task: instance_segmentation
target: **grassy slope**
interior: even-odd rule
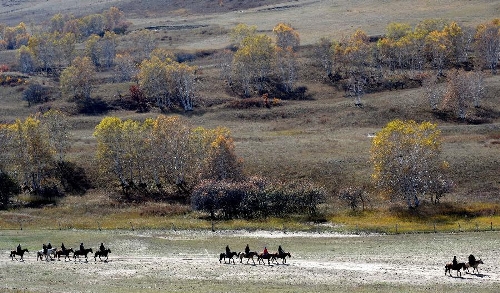
[[[450,201],[464,201],[474,199],[490,202],[498,202],[500,165],[498,152],[500,131],[498,118],[489,124],[475,125],[448,123],[436,120],[426,108],[421,89],[396,91],[366,95],[363,99],[366,106],[362,109],[357,108],[339,92],[324,83],[318,69],[310,66],[311,61],[305,58],[301,61],[305,66],[298,84],[307,86],[313,101],[284,101],[283,106],[269,109],[230,110],[216,103],[232,99],[220,81],[210,59],[200,59],[195,62],[202,67],[199,91],[205,105],[212,104],[214,106],[198,108],[189,118],[193,124],[208,127],[223,125],[230,128],[236,142],[236,151],[244,160],[248,173],[283,178],[311,178],[327,187],[333,194],[338,187],[368,182],[370,173],[369,156],[370,140],[366,135],[378,130],[388,121],[397,118],[435,121],[439,123],[444,135],[444,156],[450,163],[454,171],[453,177],[457,188]],[[194,50],[223,48],[228,42],[225,32],[239,22],[257,25],[259,30],[269,32],[278,21],[289,21],[300,33],[303,44],[312,44],[321,37],[339,37],[359,27],[371,34],[380,34],[390,21],[417,23],[422,19],[440,17],[459,21],[463,24],[472,26],[497,16],[500,4],[488,1],[440,1],[431,7],[425,1],[305,1],[288,2],[276,1],[257,1],[261,7],[237,6],[250,1],[228,1],[220,8],[215,1],[207,1],[201,6],[195,1],[168,1],[168,5],[159,5],[160,1],[148,1],[139,5],[137,1],[108,1],[106,5],[118,5],[133,22],[133,28],[168,24],[179,25],[195,23],[207,25],[207,29],[168,31],[159,33],[173,37],[171,42],[164,42],[160,45],[172,49]],[[0,10],[0,22],[20,22],[22,16],[30,15],[29,19],[36,20],[60,12],[89,13],[103,11],[102,1],[79,1],[80,8],[65,0],[63,6],[56,6],[50,1],[25,1],[32,6],[24,7],[22,3],[8,9],[3,5]],[[85,166],[92,166],[94,143],[91,132],[102,116],[73,116],[73,152],[69,157]],[[20,88],[0,88],[0,116],[2,121],[10,121],[39,111],[38,107],[27,108],[20,100]],[[492,112],[499,112],[500,77],[487,78],[488,93],[483,105]],[[117,90],[126,91],[127,84],[102,85],[95,94],[107,101],[112,101]],[[108,113],[126,118],[139,119],[159,113],[140,114],[121,111]],[[0,63],[10,63],[15,58],[13,52],[0,52]],[[72,108],[71,104],[59,100],[52,103],[54,107]],[[306,46],[301,51],[302,56],[310,56],[314,53]],[[332,199],[333,208],[340,204]]]

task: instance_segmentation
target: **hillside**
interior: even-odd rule
[[[157,26],[166,37],[160,46],[176,51],[196,52],[222,49],[229,44],[228,31],[238,23],[256,25],[259,31],[269,33],[278,22],[289,22],[301,36],[301,62],[304,66],[297,84],[307,87],[310,100],[284,100],[282,106],[273,108],[229,109],[226,102],[236,99],[220,80],[218,72],[210,55],[197,58],[192,62],[202,68],[198,85],[200,103],[194,112],[186,115],[193,124],[211,128],[221,125],[229,128],[235,140],[237,154],[243,159],[247,173],[277,178],[309,178],[327,187],[335,204],[339,204],[334,197],[338,189],[346,186],[369,184],[371,168],[369,162],[370,134],[376,132],[392,119],[428,120],[438,123],[443,132],[444,144],[443,157],[450,162],[456,189],[448,198],[452,201],[468,201],[472,198],[479,201],[499,203],[500,181],[500,76],[489,76],[486,80],[487,93],[478,114],[485,118],[485,123],[477,124],[442,120],[429,110],[421,88],[367,94],[363,97],[364,107],[360,108],[327,82],[311,60],[314,52],[312,47],[322,36],[337,39],[359,28],[371,35],[381,35],[389,22],[407,22],[413,24],[427,18],[442,18],[473,26],[500,16],[500,3],[484,0],[477,1],[447,0],[429,6],[428,1],[392,0],[388,1],[362,0],[324,1],[319,0],[275,1],[270,0],[254,1],[226,0],[221,7],[218,1],[131,1],[108,0],[66,1],[49,0],[45,1],[1,1],[0,22],[14,25],[22,21],[35,24],[42,23],[56,13],[72,13],[78,16],[102,11],[112,6],[118,6],[132,23],[131,30]],[[158,109],[148,113],[138,113],[113,107],[109,112],[98,115],[75,115],[71,117],[72,129],[72,152],[70,158],[86,168],[94,164],[95,140],[92,136],[94,128],[105,115],[114,115],[126,118],[141,119],[158,115]],[[28,107],[21,99],[21,93],[17,88],[1,87],[0,116],[2,121],[11,121],[37,112],[41,107]],[[100,84],[96,92],[97,97],[111,104],[116,100],[117,93],[127,92],[128,84],[109,84]],[[66,101],[56,100],[48,105],[71,111],[73,106]],[[14,52],[0,52],[0,62],[14,60]],[[57,86],[56,82],[37,75],[34,79],[39,79]]]

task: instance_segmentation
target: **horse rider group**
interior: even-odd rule
[[[244,251],[246,256],[247,255],[250,253],[250,249],[248,244],[247,244]],[[285,253],[281,246],[282,245],[279,245],[278,250],[278,254],[281,255]],[[228,245],[226,247],[226,255],[229,256],[231,255],[231,251]],[[270,254],[269,253],[267,247],[264,247],[263,254],[264,255]]]

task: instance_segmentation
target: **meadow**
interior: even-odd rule
[[[132,23],[131,31],[151,26],[166,27],[158,31],[161,46],[176,52],[184,52],[199,56],[192,61],[201,69],[197,89],[200,99],[192,113],[175,112],[167,114],[184,115],[192,124],[211,128],[222,126],[229,128],[235,141],[235,152],[243,159],[246,173],[281,179],[309,179],[327,188],[329,195],[327,203],[321,207],[328,221],[345,225],[346,229],[390,230],[399,225],[400,231],[433,231],[437,222],[438,230],[455,231],[460,224],[469,231],[496,229],[500,224],[498,214],[499,206],[500,142],[499,109],[500,77],[488,75],[485,81],[486,95],[480,107],[487,123],[478,124],[442,120],[429,110],[422,88],[408,89],[367,94],[363,98],[364,108],[358,107],[340,91],[330,85],[313,61],[315,43],[322,37],[338,39],[359,28],[371,35],[381,35],[389,22],[405,22],[415,24],[424,19],[441,18],[472,26],[491,20],[498,15],[499,4],[492,1],[442,1],[430,4],[425,1],[294,1],[225,1],[221,7],[217,1],[207,1],[202,4],[197,1],[63,1],[6,1],[0,9],[0,21],[14,26],[21,21],[36,23],[59,12],[80,15],[100,12],[112,5],[118,6]],[[438,123],[443,135],[443,158],[450,163],[454,188],[452,192],[444,197],[440,207],[429,206],[416,214],[407,213],[374,195],[367,203],[367,213],[351,213],[346,204],[337,198],[338,189],[349,186],[369,186],[372,169],[369,161],[370,135],[381,129],[388,121],[399,118]],[[273,27],[281,21],[290,23],[300,35],[302,45],[299,51],[301,68],[298,84],[307,87],[309,99],[305,100],[283,100],[280,107],[236,109],[227,106],[229,102],[237,100],[223,83],[210,53],[229,46],[228,32],[238,23],[256,25],[259,32],[271,33]],[[102,189],[97,183],[85,196],[70,196],[59,201],[57,205],[38,209],[19,209],[0,212],[0,227],[7,229],[57,227],[78,228],[122,228],[132,224],[143,228],[182,227],[187,228],[210,227],[211,223],[186,212],[186,208],[158,203],[137,206],[118,202],[115,191]],[[96,166],[94,128],[105,115],[134,119],[159,116],[159,109],[143,114],[114,107],[107,112],[96,115],[73,114],[70,118],[72,138],[69,158],[87,170],[91,180],[98,177],[91,169]],[[0,117],[5,123],[26,117],[48,107],[59,108],[74,114],[74,103],[58,98],[46,105],[29,107],[21,98],[22,90],[18,87],[0,87]],[[232,222],[218,224],[223,229],[290,225],[300,229],[317,229],[313,223],[295,223],[293,218],[260,223]],[[116,101],[117,93],[126,93],[130,84],[116,83],[102,83],[95,91],[94,96],[110,104]],[[11,64],[15,59],[15,51],[1,51],[0,63]],[[57,82],[41,74],[30,79],[57,87]],[[101,72],[97,75],[105,80],[109,74]],[[443,218],[439,212],[447,212]]]
[[[1,292],[347,292],[444,292],[450,288],[462,292],[497,292],[500,282],[498,255],[498,232],[442,233],[393,235],[371,234],[353,234],[257,230],[229,230],[214,232],[207,230],[178,230],[172,229],[150,230],[76,230],[2,230],[0,238],[0,260]],[[93,256],[88,259],[40,261],[35,260],[35,251],[48,241],[59,247],[63,241],[67,248],[77,248],[80,242],[95,250],[101,242],[111,249],[108,261],[94,261]],[[271,253],[280,245],[292,255],[284,263],[261,264],[237,260],[233,263],[219,262],[219,255],[228,244],[232,251],[242,251],[247,243],[252,250],[260,252],[266,245]],[[451,275],[444,274],[444,266],[456,255],[459,262],[466,261],[471,253],[484,262],[477,273],[463,273],[460,278],[454,270]],[[25,254],[25,261],[11,260],[6,250],[14,249],[18,241],[31,252]]]

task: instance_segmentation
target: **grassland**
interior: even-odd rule
[[[497,292],[499,284],[498,232],[473,233],[390,235],[346,235],[335,233],[300,233],[276,231],[234,231],[212,232],[204,230],[181,231],[172,229],[154,230],[74,230],[2,230],[0,240],[2,282],[0,288],[3,292],[216,292],[444,292],[450,288],[462,292]],[[95,249],[102,242],[112,250],[108,262],[89,260],[36,261],[34,252],[49,241],[58,247],[63,241],[66,247],[78,247],[80,242]],[[218,255],[228,244],[233,251],[243,250],[247,243],[252,250],[261,251],[265,245],[273,252],[279,244],[292,254],[286,264],[256,265],[237,262],[229,264],[219,263]],[[444,275],[444,265],[456,255],[459,261],[465,261],[470,253],[483,260],[479,274],[463,273],[462,277]],[[30,251],[23,262],[10,260],[7,252],[19,242]]]
[[[346,205],[337,199],[336,193],[341,187],[368,185],[371,171],[369,162],[370,134],[377,131],[389,121],[396,118],[434,121],[438,124],[443,133],[443,157],[450,163],[455,190],[443,199],[443,204],[458,205],[453,210],[472,210],[476,212],[450,213],[444,221],[435,215],[426,216],[425,230],[433,229],[433,223],[444,223],[445,230],[453,231],[460,221],[472,222],[471,227],[478,223],[487,228],[489,223],[498,226],[498,219],[500,159],[499,152],[500,140],[499,109],[500,77],[490,75],[486,80],[487,94],[482,103],[483,114],[489,118],[487,123],[477,125],[439,120],[428,108],[421,88],[370,94],[363,97],[364,108],[355,107],[353,102],[326,82],[319,68],[312,64],[313,44],[321,37],[339,38],[360,28],[372,35],[383,34],[386,25],[391,22],[407,22],[413,24],[427,18],[441,18],[458,21],[462,24],[474,26],[497,17],[500,5],[492,1],[440,1],[431,5],[425,1],[316,1],[225,1],[224,6],[218,6],[217,1],[207,1],[202,4],[197,1],[77,1],[54,2],[50,1],[6,1],[0,9],[0,21],[14,25],[21,21],[37,22],[58,12],[80,15],[101,12],[112,4],[118,6],[132,22],[132,29],[165,25],[176,26],[181,29],[160,31],[160,39],[172,39],[159,43],[163,47],[176,51],[195,52],[217,50],[225,47],[229,41],[227,33],[238,22],[257,26],[259,32],[269,32],[276,23],[283,21],[291,23],[300,34],[302,46],[300,50],[302,68],[298,84],[307,86],[310,99],[305,101],[283,101],[282,106],[273,108],[233,109],[226,107],[227,102],[235,99],[226,89],[210,56],[197,58],[192,63],[202,68],[198,88],[200,98],[198,106],[193,113],[185,114],[192,124],[211,128],[221,125],[229,128],[235,140],[237,154],[243,159],[247,173],[283,179],[309,178],[327,188],[331,197],[323,209],[331,221],[342,223],[351,228],[361,228],[362,223],[370,223],[366,228],[371,230],[373,222],[390,230],[398,224],[402,230],[405,222],[415,225],[413,218],[392,213],[385,220],[366,214],[355,216],[346,212]],[[21,224],[39,228],[48,225],[89,228],[99,225],[110,228],[129,227],[131,218],[139,226],[155,228],[169,226],[206,228],[210,224],[198,219],[196,215],[186,216],[184,208],[158,205],[140,207],[123,205],[114,201],[112,193],[96,188],[83,197],[70,197],[59,202],[58,206],[34,211],[30,209],[1,213],[0,227],[17,228]],[[74,115],[70,118],[72,129],[72,150],[69,158],[88,170],[93,181],[98,176],[91,171],[94,164],[95,141],[91,134],[96,124],[106,115],[115,115],[124,118],[141,119],[158,115],[158,110],[143,114],[117,109],[96,116]],[[29,107],[21,100],[21,87],[1,87],[0,92],[0,120],[10,122],[41,110],[39,106]],[[111,104],[118,92],[126,92],[129,84],[101,84],[94,95]],[[72,113],[75,105],[60,98],[43,107],[57,107]],[[373,196],[368,203],[367,210],[378,210],[387,203]],[[11,64],[15,59],[15,52],[2,51],[0,55],[0,63]],[[228,228],[270,224],[238,222],[220,226]],[[31,77],[57,88],[56,82],[43,76]],[[167,221],[157,215],[170,215],[171,219]],[[203,26],[190,29],[186,24]],[[298,226],[302,229],[311,229],[306,225]]]

